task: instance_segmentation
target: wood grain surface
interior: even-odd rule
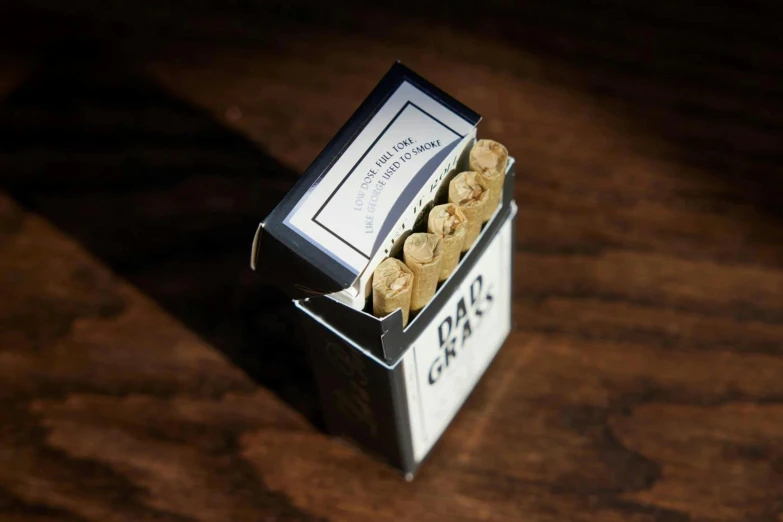
[[[37,2],[35,8],[5,7],[0,22],[0,284],[0,521],[222,521],[783,521],[783,184],[783,84],[779,4],[758,2],[703,8],[676,2],[508,3],[493,0],[469,11],[436,4],[340,9],[300,2],[270,5],[199,2],[185,9],[157,3]],[[518,161],[514,328],[505,346],[412,484],[392,469],[323,432],[309,374],[296,348],[296,329],[282,298],[247,268],[253,229],[344,122],[393,61],[398,58],[484,116],[480,133],[504,142]]]

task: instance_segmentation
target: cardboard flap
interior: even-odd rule
[[[284,266],[276,283],[296,299],[314,295],[332,293],[354,286],[364,271],[388,251],[390,238],[399,235],[401,229],[412,226],[416,208],[439,169],[452,168],[466,143],[474,133],[481,117],[398,62],[394,65],[353,115],[259,228],[253,244],[251,266],[256,270],[262,258],[274,257],[268,265]]]

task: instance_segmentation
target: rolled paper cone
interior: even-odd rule
[[[441,184],[436,193],[434,200],[436,204],[448,202],[448,192],[450,181],[461,171],[454,169],[447,174],[441,182]]]
[[[435,293],[442,264],[442,245],[441,238],[435,234],[423,233],[415,233],[408,236],[403,246],[403,256],[405,263],[414,275],[410,312],[414,314],[426,306]]]
[[[495,211],[499,203],[502,193],[508,159],[508,152],[505,146],[493,140],[483,139],[477,141],[471,150],[469,157],[469,170],[478,172],[483,178],[490,193],[489,198],[489,203],[482,221],[487,222]]]
[[[429,214],[428,221],[428,232],[437,235],[441,238],[443,258],[438,282],[442,282],[450,276],[458,264],[468,225],[467,218],[457,205],[450,203],[433,207]]]
[[[462,248],[462,252],[466,251],[472,246],[480,232],[483,221],[489,202],[489,193],[485,182],[479,173],[471,171],[459,173],[449,184],[449,202],[458,206],[467,219],[467,224],[464,242]]]
[[[377,317],[384,317],[391,313],[398,308],[402,310],[403,320],[403,327],[407,325],[410,309],[414,278],[414,274],[402,261],[392,258],[388,258],[377,266],[373,274],[372,288],[373,300],[373,314]]]

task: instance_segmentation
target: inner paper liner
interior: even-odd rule
[[[385,235],[375,254],[368,262],[366,267],[351,287],[330,295],[335,299],[357,310],[363,310],[372,292],[372,278],[375,268],[386,258],[396,253],[395,249],[401,247],[401,239],[418,225],[417,220],[422,210],[432,204],[438,194],[442,184],[448,182],[448,176],[458,169],[463,164],[467,164],[467,155],[476,138],[476,128],[461,139],[451,151],[432,172],[408,206],[400,211],[400,216]],[[426,229],[426,214],[424,224]]]

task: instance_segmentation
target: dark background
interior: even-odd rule
[[[461,520],[779,520],[783,513],[783,185],[783,82],[779,4],[771,1],[699,5],[666,0],[657,2],[424,2],[375,5],[304,2],[31,2],[0,6],[0,328],[0,516],[13,520]],[[518,161],[514,333],[414,484],[405,484],[390,469],[323,434],[307,369],[296,348],[296,326],[277,293],[247,267],[254,229],[397,58],[485,116],[479,134],[504,142]]]

